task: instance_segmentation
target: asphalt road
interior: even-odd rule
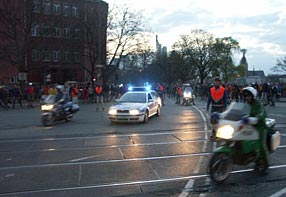
[[[277,126],[283,133],[281,145],[279,149],[271,155],[271,166],[270,173],[266,176],[260,176],[254,173],[251,166],[243,167],[236,167],[231,177],[222,185],[214,185],[210,180],[206,172],[208,161],[216,144],[214,144],[208,140],[209,133],[208,116],[205,112],[205,102],[197,101],[195,106],[183,106],[175,105],[173,99],[166,99],[166,105],[162,108],[161,117],[152,117],[147,124],[110,124],[105,111],[97,112],[95,104],[80,104],[80,110],[73,121],[68,123],[62,122],[49,127],[43,127],[40,120],[41,112],[39,108],[29,109],[19,109],[0,112],[0,196],[182,196],[269,196],[280,191],[285,187],[286,173],[285,140],[286,128],[285,113],[286,103],[277,103],[275,108],[267,107],[268,114],[277,120]]]

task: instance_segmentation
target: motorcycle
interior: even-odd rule
[[[255,169],[262,173],[266,171],[268,167],[261,157],[259,138],[259,132],[253,125],[258,124],[258,119],[254,117],[249,117],[250,107],[247,103],[242,103],[232,102],[229,107],[225,112],[218,114],[218,118],[212,118],[213,129],[216,129],[216,138],[225,143],[214,151],[214,153],[209,162],[208,171],[213,181],[219,183],[225,181],[229,177],[233,167],[233,165],[247,165],[253,162],[256,164]],[[280,144],[280,132],[274,130],[276,122],[275,119],[266,118],[267,136],[267,148],[270,153],[274,152]],[[249,121],[248,124],[243,123],[246,117]]]
[[[183,93],[183,101],[182,105],[190,106],[191,104],[195,105],[194,101],[194,97],[192,89],[190,87],[186,87]]]
[[[51,126],[54,122],[59,121],[63,121],[63,120],[67,121],[71,121],[73,117],[73,114],[80,110],[78,104],[75,104],[71,102],[64,103],[64,101],[63,99],[57,102],[55,102],[55,100],[56,96],[52,95],[50,95],[46,97],[42,105],[41,106],[41,110],[43,111],[42,116],[42,124],[45,126]]]

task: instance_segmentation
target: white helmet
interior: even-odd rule
[[[256,98],[258,93],[256,89],[252,87],[247,87],[243,88],[243,94],[251,94],[255,100]]]
[[[57,85],[56,88],[58,91],[63,91],[64,89],[63,85]]]

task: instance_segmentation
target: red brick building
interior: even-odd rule
[[[26,81],[44,84],[48,82],[53,83],[63,83],[68,80],[82,82],[89,81],[91,77],[96,75],[96,65],[106,65],[106,36],[108,5],[106,2],[99,0],[0,0],[0,18],[5,17],[0,20],[0,83],[17,82],[19,73],[26,73],[27,78]],[[21,22],[16,23],[16,19],[20,19]]]

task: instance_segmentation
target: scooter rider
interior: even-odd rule
[[[269,154],[266,143],[267,131],[265,119],[267,115],[266,112],[260,102],[256,100],[256,98],[258,94],[256,89],[252,87],[246,87],[244,88],[243,89],[243,95],[245,100],[250,106],[251,107],[249,116],[251,117],[255,117],[259,120],[258,121],[257,125],[254,125],[259,132],[260,150],[262,159],[265,161],[265,165],[268,169],[269,163]],[[248,124],[249,120],[246,118],[244,119],[243,120],[244,124]]]
[[[56,98],[55,97],[55,102],[59,103],[61,107],[62,108],[60,108],[63,113],[65,113],[64,107],[65,109],[65,105],[67,102],[67,97],[65,92],[64,91],[64,87],[61,85],[57,85],[56,87],[57,91]]]

